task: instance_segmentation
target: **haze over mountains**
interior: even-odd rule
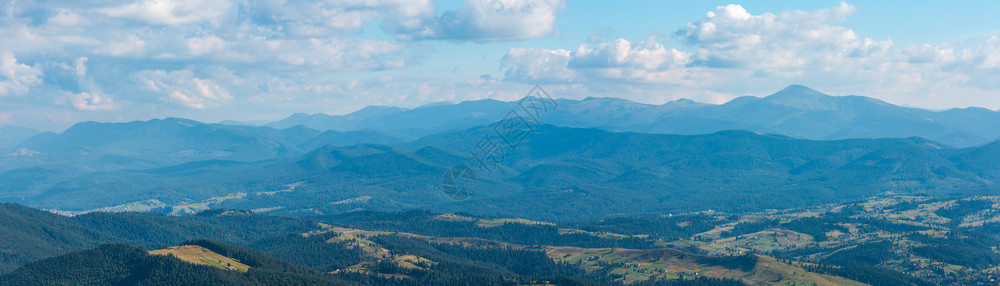
[[[558,99],[559,108],[546,113],[544,120],[547,124],[570,127],[593,127],[616,131],[673,134],[704,134],[725,130],[744,130],[785,135],[804,139],[827,140],[858,138],[891,138],[922,137],[956,147],[969,147],[993,141],[1000,137],[1000,112],[979,108],[952,109],[944,111],[937,111],[897,106],[872,98],[860,96],[830,96],[800,85],[792,85],[772,95],[761,98],[749,96],[741,97],[720,105],[704,104],[682,99],[659,105],[642,104],[616,98],[588,98],[581,101]],[[450,104],[437,104],[411,109],[391,107],[369,107],[347,115],[333,116],[322,114],[297,114],[267,125],[276,128],[285,128],[301,125],[315,129],[344,131],[368,129],[421,136],[448,130],[489,124],[500,119],[516,106],[516,102],[504,102],[492,100],[481,100]]]
[[[0,251],[0,285],[88,283],[215,284],[371,284],[384,277],[386,284],[441,284],[445,281],[469,281],[472,272],[499,285],[549,283],[549,277],[618,283],[693,275],[708,284],[741,285],[740,280],[846,285],[855,281],[879,285],[931,285],[930,281],[988,281],[1000,256],[994,250],[1000,183],[1000,148],[997,112],[973,108],[937,112],[896,106],[862,96],[833,97],[798,85],[763,98],[743,97],[718,106],[680,100],[661,105],[647,105],[614,98],[557,99],[558,108],[547,111],[515,147],[505,145],[493,158],[497,168],[489,173],[475,165],[469,151],[482,147],[517,103],[487,100],[409,108],[371,107],[343,116],[297,114],[267,126],[208,124],[178,117],[121,123],[83,122],[57,134],[16,127],[0,127],[0,214],[7,252]],[[472,166],[476,187],[469,198],[457,200],[445,193],[445,173],[456,166]]]
[[[272,213],[296,216],[342,212],[358,209],[399,210],[413,208],[462,211],[553,220],[585,217],[596,218],[615,214],[657,212],[683,212],[713,209],[740,211],[797,207],[859,199],[884,193],[938,195],[976,195],[998,190],[998,165],[992,158],[1000,157],[1000,149],[994,144],[968,149],[952,149],[925,139],[860,139],[837,141],[814,141],[740,131],[729,131],[703,135],[665,135],[609,132],[597,129],[578,129],[546,125],[535,130],[531,136],[506,158],[496,175],[481,174],[479,187],[471,200],[454,202],[441,191],[441,178],[447,168],[468,162],[461,151],[491,130],[485,127],[434,135],[397,147],[377,145],[327,146],[301,156],[252,162],[224,161],[203,161],[163,168],[101,172],[38,183],[22,191],[7,190],[5,199],[40,207],[78,211],[145,201],[144,207],[176,212],[188,208],[222,207],[265,210]],[[20,169],[1,174],[14,179]]]
[[[766,98],[744,97],[722,105],[708,105],[682,100],[656,106],[615,99],[558,100],[559,107],[543,115],[542,122],[518,148],[504,155],[495,174],[481,174],[475,195],[468,201],[453,201],[442,192],[441,179],[448,167],[471,164],[468,151],[492,130],[489,125],[505,116],[517,103],[487,100],[409,109],[372,107],[345,116],[296,115],[266,126],[207,124],[178,117],[126,123],[80,123],[61,133],[40,133],[18,144],[0,159],[0,199],[42,208],[74,211],[105,210],[151,210],[184,214],[215,207],[239,208],[292,216],[336,213],[360,209],[397,210],[415,208],[482,213],[555,220],[653,212],[668,213],[715,209],[738,211],[796,207],[851,200],[882,194],[973,195],[998,190],[1000,143],[986,143],[999,132],[989,122],[1000,121],[999,113],[982,109],[960,109],[938,112],[895,106],[865,97],[831,97],[801,86],[792,86]],[[856,138],[824,141],[808,139]]]
[[[15,146],[19,143],[39,133],[38,131],[30,128],[18,126],[14,126],[2,125],[0,128],[0,151],[6,150]]]

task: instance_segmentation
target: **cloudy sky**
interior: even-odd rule
[[[434,102],[484,99],[515,100],[538,83],[556,97],[581,99],[590,96],[623,98],[657,105],[680,98],[719,104],[741,95],[765,96],[791,84],[803,84],[833,95],[865,95],[897,104],[936,109],[975,106],[1000,109],[1000,22],[995,19],[1000,2],[949,4],[942,1],[911,1],[905,4],[888,1],[761,1],[676,3],[672,1],[597,1],[525,0],[468,0],[464,1],[376,0],[287,1],[277,0],[75,0],[19,1],[3,0],[0,22],[0,125],[21,125],[43,130],[61,130],[78,121],[126,121],[175,116],[204,121],[278,119],[296,112],[344,114],[368,105],[417,106]]]

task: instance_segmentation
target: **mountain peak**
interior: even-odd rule
[[[351,116],[355,116],[366,117],[382,115],[393,113],[400,112],[407,110],[406,108],[395,107],[393,106],[370,105],[347,115]]]
[[[646,105],[648,104],[639,103],[628,99],[611,97],[587,97],[582,100],[578,101],[581,103],[606,104],[633,105]]]
[[[291,118],[307,118],[313,116],[313,114],[310,114],[302,112],[297,112],[288,117]]]
[[[801,85],[793,84],[767,97],[779,97],[792,96],[799,97],[808,96],[817,97],[819,96],[826,97],[830,96],[825,94],[808,87]]]
[[[589,96],[585,98],[580,101],[600,101],[619,100],[625,100],[623,99],[608,97],[597,97]]]
[[[825,110],[836,109],[836,100],[831,96],[802,85],[791,85],[763,99],[766,101],[775,104],[783,105],[808,110]]]
[[[195,125],[200,125],[203,123],[193,120],[184,118],[174,117],[168,117],[161,120],[152,119],[144,122],[139,123],[152,124],[160,122],[172,124],[177,124],[187,126],[189,127]]]

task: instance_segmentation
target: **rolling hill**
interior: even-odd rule
[[[324,278],[303,268],[294,266],[252,251],[240,251],[244,254],[241,258],[252,265],[246,271],[232,270],[187,262],[178,256],[149,253],[144,248],[118,244],[106,244],[98,247],[67,254],[30,263],[9,274],[0,276],[0,285],[182,285],[347,285],[347,283]],[[188,245],[206,249],[198,244],[214,248],[238,249],[234,247],[210,241],[193,241]],[[232,261],[236,259],[217,255],[212,257]]]
[[[83,228],[109,235],[92,241],[102,245],[78,250],[58,250],[55,256],[28,263],[3,261],[5,265],[20,266],[15,270],[0,271],[0,285],[205,284],[244,285],[426,285],[463,284],[470,280],[482,285],[746,285],[812,284],[823,285],[928,285],[924,278],[939,282],[974,282],[986,277],[987,268],[960,266],[976,261],[974,256],[942,256],[930,251],[956,246],[918,235],[925,227],[904,227],[881,218],[862,218],[877,213],[855,208],[866,203],[826,206],[809,218],[798,212],[748,214],[743,217],[721,214],[693,214],[674,216],[649,216],[560,224],[520,219],[413,211],[401,213],[357,212],[305,220],[254,215],[230,210],[216,210],[181,218],[155,214],[116,213],[80,215],[105,223],[88,225],[73,218],[61,217]],[[926,246],[908,248],[903,243],[900,251],[917,253],[932,267],[953,267],[939,261],[959,262],[957,273],[971,274],[959,279],[903,265],[924,279],[890,268],[874,266],[844,266],[814,262],[837,257],[842,250],[898,235],[924,240]],[[817,248],[806,245],[786,245],[781,248],[749,243],[742,236],[781,231],[785,240],[805,236],[808,241],[818,231],[841,228],[837,223],[851,223],[850,235],[827,238],[818,249],[824,256],[793,261],[748,253],[768,246],[774,256]],[[193,239],[176,244],[164,243],[151,250],[114,242],[129,241],[138,245],[162,242],[154,233],[162,233],[173,240],[189,236],[176,234],[178,229],[191,231],[202,228],[191,223],[206,225],[257,226],[257,230],[238,228],[202,232],[219,240]],[[14,205],[4,205],[10,214],[55,219],[61,216]],[[971,203],[969,208],[950,207],[963,218],[985,206]],[[274,223],[278,219],[304,228],[260,228]],[[756,225],[772,221],[762,232],[742,225]],[[741,233],[723,232],[721,238],[717,229],[750,230]],[[19,245],[7,249],[14,254],[28,249]],[[942,203],[967,204],[953,201],[927,201],[928,205]],[[811,219],[818,222],[812,227],[800,221]],[[237,219],[238,223],[220,223],[220,219]],[[42,227],[45,221],[34,221],[26,224]],[[0,233],[1,240],[13,238],[10,233]],[[61,237],[53,237],[52,244],[66,241]],[[163,222],[185,220],[188,225]],[[972,249],[986,252],[981,244]],[[952,239],[975,234],[966,232]],[[236,234],[221,237],[214,233]],[[248,241],[238,237],[256,237]],[[990,218],[976,215],[977,220]]]
[[[0,221],[4,222],[0,227],[0,247],[5,250],[0,253],[0,273],[5,273],[22,264],[44,258],[97,246],[104,243],[125,243],[150,248],[166,245],[176,245],[188,240],[203,238],[219,240],[238,245],[247,245],[267,237],[288,232],[305,232],[316,228],[316,224],[309,221],[270,216],[254,215],[247,212],[204,212],[199,215],[182,217],[143,213],[95,213],[71,217],[62,216],[16,204],[6,203],[0,206]]]

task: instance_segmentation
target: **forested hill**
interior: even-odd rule
[[[269,217],[228,210],[211,211],[188,217],[172,217],[163,215],[130,213],[92,214],[68,218],[12,204],[5,204],[3,221],[15,223],[22,232],[0,232],[0,241],[6,243],[4,259],[18,258],[18,261],[2,261],[6,272],[0,278],[0,285],[132,285],[407,285],[466,285],[470,280],[479,285],[513,285],[536,284],[576,285],[622,284],[605,270],[588,270],[548,257],[542,250],[484,241],[469,245],[449,243],[443,240],[343,229],[309,220]],[[695,277],[691,285],[737,285],[737,280],[725,278]],[[214,237],[228,243],[201,239],[176,242],[187,237]],[[40,259],[10,271],[30,257]],[[148,247],[107,243],[125,241]],[[226,243],[243,244],[246,248],[233,246]]]
[[[0,204],[0,239],[0,268],[0,273],[7,272],[24,263],[106,243],[124,243],[152,248],[168,245],[176,245],[191,239],[208,238],[238,245],[245,245],[273,235],[294,232],[305,232],[316,229],[316,223],[306,220],[250,214],[246,212],[229,211],[223,212],[207,212],[194,216],[181,217],[139,213],[95,213],[72,217],[67,217],[10,203]]]
[[[28,264],[9,274],[0,277],[0,285],[197,285],[348,285],[346,282],[325,278],[315,272],[279,261],[262,254],[210,241],[191,242],[218,249],[226,249],[240,252],[239,260],[250,263],[249,271],[226,270],[218,267],[195,264],[183,261],[174,256],[153,255],[140,247],[118,244],[107,244],[94,248],[42,260]]]
[[[103,282],[130,279],[161,281],[157,273],[200,273],[212,281],[237,281],[246,285],[269,279],[298,279],[368,285],[440,285],[472,280],[494,285],[549,283],[553,284],[706,285],[727,285],[764,283],[842,285],[918,285],[985,282],[991,278],[990,270],[1000,263],[1000,256],[991,248],[1000,238],[995,207],[1000,197],[956,198],[899,196],[796,210],[733,214],[710,212],[668,216],[623,217],[562,223],[462,213],[441,213],[413,211],[391,213],[364,211],[302,219],[255,215],[245,211],[213,210],[183,217],[143,213],[94,213],[69,218],[12,204],[2,205],[3,221],[13,227],[0,232],[6,279],[17,285],[36,277],[43,283],[65,279]],[[184,261],[224,270],[177,264],[170,256]]]

